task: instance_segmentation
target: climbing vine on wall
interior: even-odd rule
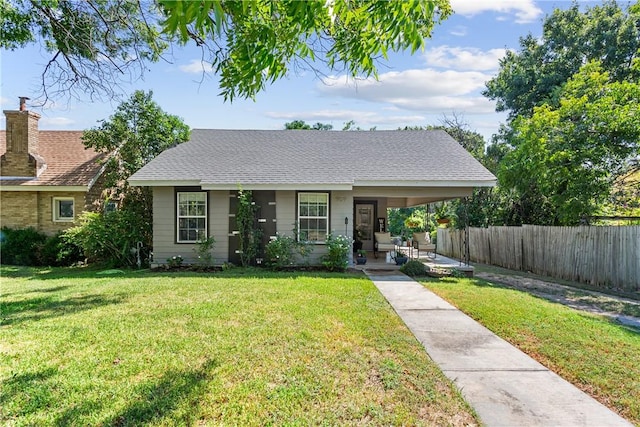
[[[240,187],[238,191],[238,206],[236,216],[236,222],[239,233],[239,243],[240,257],[242,266],[248,266],[256,257],[262,235],[262,231],[257,227],[257,213],[259,208],[253,200],[252,191],[244,190]]]

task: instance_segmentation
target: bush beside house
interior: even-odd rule
[[[20,229],[14,229],[3,226],[0,236],[0,262],[3,264],[14,265],[37,266],[69,266],[83,259],[81,248],[65,239],[60,232],[53,236],[48,236],[31,227]]]

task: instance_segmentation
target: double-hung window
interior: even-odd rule
[[[177,242],[184,243],[194,243],[202,238],[206,238],[207,234],[207,192],[177,192]]]
[[[74,198],[62,197],[54,197],[53,200],[53,222],[69,222],[74,220]]]
[[[303,241],[320,242],[325,241],[329,231],[329,193],[298,193],[298,211],[299,239]]]

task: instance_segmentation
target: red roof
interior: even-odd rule
[[[38,153],[44,160],[47,168],[36,178],[28,180],[10,180],[2,179],[0,182],[2,186],[16,185],[27,186],[88,186],[99,174],[102,167],[99,161],[105,155],[97,153],[92,149],[85,148],[81,139],[84,131],[39,131],[39,138]],[[0,155],[6,153],[6,132],[0,132]]]

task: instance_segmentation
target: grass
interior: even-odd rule
[[[233,270],[212,275],[189,273],[113,272],[106,274],[84,269],[34,269],[2,267],[0,346],[0,423],[4,425],[83,425],[106,426],[150,425],[476,425],[477,418],[368,279],[361,276],[333,274],[277,274],[254,270]]]
[[[506,288],[476,279],[442,279],[423,281],[427,287],[484,325],[495,333],[518,347],[549,368],[591,395],[635,424],[640,426],[640,333],[621,326],[602,317],[585,313],[535,297],[525,292]]]

